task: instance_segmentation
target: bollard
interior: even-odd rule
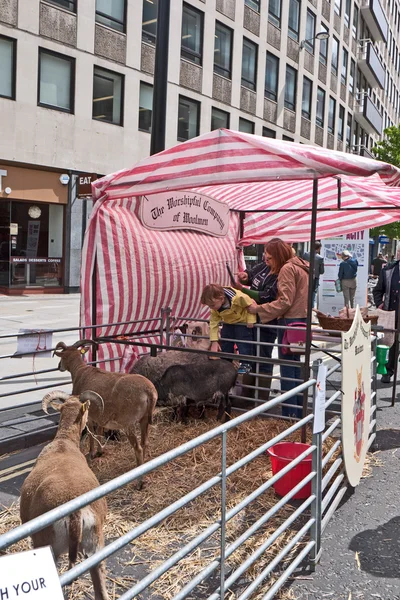
[[[379,374],[383,375],[387,374],[386,364],[388,363],[388,359],[389,347],[387,346],[381,345],[377,345],[376,349],[377,369],[376,371],[378,375]]]

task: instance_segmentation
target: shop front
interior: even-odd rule
[[[64,240],[65,208],[68,202],[68,178],[64,173],[28,168],[17,167],[0,163],[0,292],[5,294],[38,293],[62,293],[64,289]]]

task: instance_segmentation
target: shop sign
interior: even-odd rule
[[[77,180],[77,197],[80,198],[91,197],[92,195],[91,183],[98,179],[97,174],[89,173],[79,173]]]
[[[362,474],[368,445],[370,416],[371,388],[371,324],[364,322],[358,305],[356,314],[349,332],[342,332],[342,438],[344,461],[347,476],[350,484],[354,487],[358,485]]]
[[[388,236],[384,235],[380,235],[378,240],[380,244],[389,244],[390,242],[390,240]]]
[[[229,227],[229,220],[230,214],[228,205],[207,196],[189,191],[179,191],[177,192],[166,192],[142,197],[140,203],[140,218],[143,225],[148,228],[163,231],[181,229],[195,230],[212,236],[223,237],[227,234]]]
[[[18,223],[10,223],[10,235],[18,235]]]
[[[57,258],[35,257],[22,257],[12,256],[10,258],[10,262],[16,264],[61,264],[62,260],[61,258]]]

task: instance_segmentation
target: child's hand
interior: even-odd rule
[[[254,303],[248,306],[247,307],[247,311],[251,314],[257,314],[258,312],[258,308],[259,308],[256,302],[252,302]]]
[[[210,347],[210,351],[213,352],[220,352],[221,349],[220,348],[219,342],[215,341],[211,343]],[[209,356],[209,359],[214,360],[218,360],[218,357],[214,356]]]
[[[247,328],[253,328],[254,327],[254,323],[247,323]]]

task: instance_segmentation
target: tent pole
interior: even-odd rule
[[[92,339],[95,340],[96,336],[97,314],[97,279],[96,281],[97,273],[97,252],[94,259],[92,278],[92,327],[91,331],[92,335]],[[91,360],[96,362],[97,358],[97,350],[96,346],[92,346],[91,351]]]
[[[165,148],[165,140],[167,101],[168,69],[169,41],[170,17],[170,0],[158,0],[157,23],[155,54],[152,112],[152,119],[150,149],[150,155],[163,151]]]
[[[315,253],[317,218],[318,184],[318,180],[316,177],[313,181],[312,213],[311,222],[310,249],[310,264],[308,288],[307,317],[307,326],[306,343],[304,367],[304,381],[308,381],[310,376],[310,364],[312,337],[312,319],[313,299],[314,277]],[[303,418],[307,415],[308,403],[308,390],[303,391]],[[306,440],[306,428],[303,426],[301,435],[303,444]]]
[[[396,394],[397,376],[398,372],[399,352],[399,336],[398,332],[400,321],[400,317],[399,310],[397,310],[395,327],[396,329],[394,347],[395,360],[394,365],[393,382],[392,395],[392,399],[391,406],[393,407],[395,406]]]

